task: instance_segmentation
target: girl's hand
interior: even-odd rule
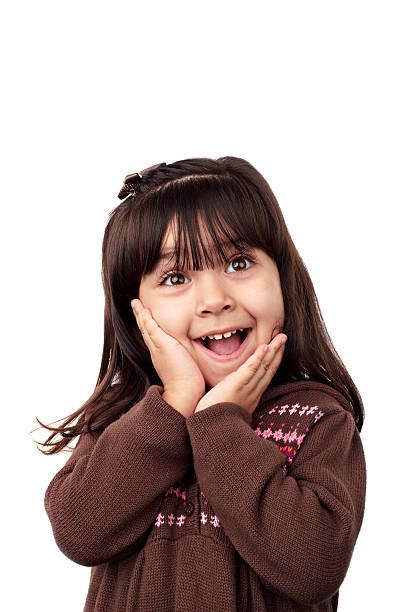
[[[197,405],[195,413],[215,404],[223,402],[232,402],[242,406],[251,414],[255,411],[261,397],[278,369],[282,359],[284,351],[283,339],[288,340],[284,334],[279,334],[267,345],[261,345],[238,369],[227,376],[204,395]],[[264,352],[264,346],[268,346],[268,350]]]
[[[161,329],[153,317],[149,309],[145,309],[140,299],[132,299],[131,304],[139,328],[142,334],[145,343],[150,352],[152,362],[159,377],[162,381],[166,398],[175,399],[178,406],[183,406],[182,410],[177,408],[186,417],[193,413],[198,401],[202,398],[205,392],[205,381],[197,364],[187,350],[178,340]],[[173,401],[169,402],[173,405]]]

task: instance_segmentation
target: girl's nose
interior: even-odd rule
[[[196,311],[199,313],[208,312],[212,312],[216,313],[229,308],[233,308],[234,303],[234,299],[227,287],[225,282],[214,276],[205,278],[201,278],[197,286],[196,295]]]

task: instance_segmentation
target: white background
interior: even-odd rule
[[[44,456],[35,445],[49,434],[36,426],[35,415],[48,424],[72,413],[92,394],[99,370],[103,337],[103,293],[100,273],[102,236],[109,212],[119,204],[117,195],[125,175],[162,161],[169,163],[189,157],[233,155],[247,159],[265,176],[278,200],[293,239],[311,275],[326,325],[338,352],[361,393],[366,412],[362,436],[367,461],[368,481],[365,517],[348,572],[340,591],[339,610],[346,612],[400,609],[405,600],[406,526],[402,496],[406,482],[403,459],[407,427],[405,415],[406,326],[407,90],[407,23],[405,2],[377,1],[207,2],[52,2],[9,2],[1,18],[2,74],[2,156],[1,207],[3,430],[2,451],[3,576],[2,609],[43,611],[56,607],[62,612],[83,610],[91,569],[73,563],[57,549],[43,504],[45,488],[70,455]]]

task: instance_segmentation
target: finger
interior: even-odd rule
[[[141,316],[143,321],[144,327],[148,335],[150,340],[155,348],[159,348],[158,332],[165,333],[161,330],[151,314],[148,309],[142,309]]]
[[[246,393],[250,395],[256,395],[258,400],[267,387],[278,369],[284,346],[282,343],[283,336],[276,337],[267,345],[261,344],[253,354],[235,373],[239,378],[239,384],[245,386],[247,390]],[[267,351],[264,350],[266,345]]]
[[[141,316],[141,312],[143,308],[143,306],[139,299],[134,299],[131,301],[131,305],[133,313],[137,321],[139,326],[140,323],[142,318]]]
[[[133,300],[131,303],[132,309],[135,315],[136,321],[145,343],[149,349],[149,352],[155,346],[150,336],[149,330],[146,325],[146,321],[145,316],[141,313],[144,309],[141,304],[140,300]]]
[[[135,299],[131,301],[131,307],[136,320],[138,326],[141,331],[143,331],[141,329],[143,325],[143,323],[141,315],[141,308],[140,301],[136,299]]]
[[[282,344],[283,336],[277,338],[275,337],[268,346],[269,350],[265,353],[265,357],[260,364],[260,366],[253,376],[253,380],[255,385],[267,386],[275,374],[279,367],[283,353],[284,347],[286,345]]]
[[[258,406],[259,401],[262,395],[268,387],[280,366],[285,345],[284,343],[280,343],[277,349],[273,353],[272,360],[270,356],[270,351],[267,352],[268,358],[263,360],[258,370],[254,376],[252,381],[253,389],[252,393],[256,395],[256,399],[254,409]]]
[[[270,350],[268,346],[269,345],[261,344],[255,351],[236,371],[240,378],[240,383],[245,385],[254,379],[255,374],[259,371],[260,366],[265,356]],[[265,353],[265,347],[268,347],[268,349]]]
[[[253,373],[257,372],[262,364],[264,367],[268,368],[271,362],[272,362],[280,348],[283,336],[276,337],[268,344],[261,344],[255,352],[248,361],[249,368],[252,369]]]
[[[286,343],[287,337],[280,336],[277,341],[275,337],[270,344],[270,349],[267,354],[262,364],[264,369],[268,370],[271,365],[276,361],[276,357],[282,355]]]
[[[142,310],[143,309],[140,301],[136,299],[135,299],[131,301],[131,306],[139,328],[142,332],[142,326],[143,328],[144,324],[143,318],[141,314]]]

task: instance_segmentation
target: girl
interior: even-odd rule
[[[48,454],[60,451],[76,436],[81,436],[69,459],[46,488],[44,503],[58,548],[72,561],[92,568],[84,612],[108,610],[120,612],[223,611],[334,611],[363,520],[366,485],[365,459],[360,434],[365,414],[361,398],[327,333],[309,274],[292,241],[276,199],[265,179],[245,160],[233,157],[216,159],[198,158],[159,164],[126,177],[118,197],[123,201],[111,212],[103,238],[102,271],[105,299],[104,344],[100,372],[93,395],[59,427],[43,426],[54,432],[43,445],[54,447]],[[59,432],[63,439],[50,444]]]

